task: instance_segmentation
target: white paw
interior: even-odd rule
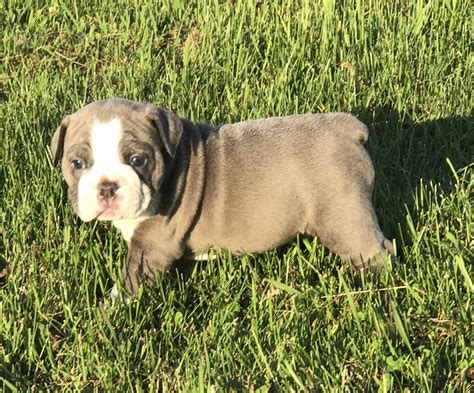
[[[119,290],[116,284],[114,284],[109,294],[110,300],[113,304],[116,302],[127,304],[131,302],[131,297],[123,291],[119,291]]]
[[[123,291],[119,291],[119,290],[116,284],[115,284],[109,292],[108,296],[106,296],[100,304],[99,307],[102,309],[113,306],[115,303],[128,304],[132,301],[132,297],[128,295]]]

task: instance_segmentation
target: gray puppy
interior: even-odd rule
[[[211,246],[217,246],[237,254],[263,252],[289,242],[298,234],[317,236],[323,244],[342,257],[351,260],[355,268],[359,270],[368,266],[380,267],[392,252],[392,245],[381,232],[371,201],[374,173],[370,158],[363,146],[369,136],[366,126],[351,115],[342,113],[296,115],[248,121],[215,127],[192,122],[151,104],[120,99],[110,99],[92,103],[64,119],[54,135],[51,145],[52,157],[57,161],[63,151],[62,171],[69,188],[69,195],[75,211],[82,220],[110,220],[122,233],[130,247],[124,271],[125,283],[130,293],[136,293],[142,279],[153,280],[155,272],[166,270],[175,261],[190,253],[204,252]]]

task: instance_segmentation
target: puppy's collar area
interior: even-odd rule
[[[121,231],[123,238],[128,242],[130,242],[133,236],[136,229],[140,224],[151,216],[151,214],[147,214],[140,217],[134,218],[127,218],[115,220],[112,221],[112,224]]]

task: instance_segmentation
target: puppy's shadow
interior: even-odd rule
[[[421,180],[425,184],[432,182],[439,185],[440,192],[449,193],[453,190],[453,174],[447,161],[449,159],[456,171],[472,163],[474,155],[474,119],[472,115],[464,117],[449,117],[417,122],[408,115],[401,114],[389,106],[373,109],[357,108],[352,112],[369,127],[368,149],[372,158],[376,175],[373,201],[381,227],[388,238],[397,238],[399,222],[403,230],[406,212],[405,204],[411,211],[414,203],[414,195],[419,187]]]

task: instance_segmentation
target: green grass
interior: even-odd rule
[[[0,367],[0,385],[5,390],[119,390],[224,391],[231,390],[428,391],[466,391],[474,379],[473,270],[473,167],[474,147],[473,107],[472,12],[467,1],[306,1],[266,2],[250,0],[222,1],[109,2],[93,1],[11,1],[5,0],[0,10],[3,54],[1,73],[1,206]],[[368,124],[370,131],[369,149],[377,172],[374,202],[384,233],[395,240],[399,257],[390,274],[377,280],[370,277],[354,278],[340,260],[316,242],[300,239],[287,247],[258,256],[233,257],[223,252],[216,261],[196,264],[187,274],[173,272],[157,279],[157,288],[145,288],[136,302],[101,311],[97,304],[121,272],[127,246],[108,224],[83,224],[71,213],[59,169],[52,166],[47,146],[63,116],[94,100],[115,96],[151,101],[192,119],[218,123],[283,114],[326,111],[350,111]]]

